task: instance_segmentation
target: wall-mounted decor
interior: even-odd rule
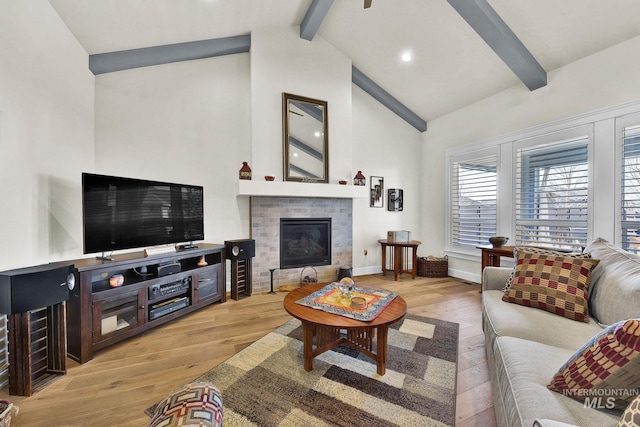
[[[379,176],[370,176],[370,207],[382,208],[384,204],[384,178]]]
[[[388,189],[388,211],[403,211],[403,189]]]
[[[329,183],[328,172],[328,123],[327,102],[283,92],[283,139],[284,181],[292,181]]]

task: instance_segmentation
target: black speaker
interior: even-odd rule
[[[73,265],[62,263],[49,264],[0,272],[0,313],[10,315],[50,306],[65,301],[69,298],[69,291],[75,287],[75,280]]]
[[[164,276],[181,272],[181,265],[179,261],[175,261],[177,262],[172,262],[164,264],[160,264],[156,266],[151,266],[151,271],[155,273],[157,277],[162,277]]]
[[[225,241],[225,246],[226,258],[231,260],[240,259],[249,259],[255,257],[255,240],[251,239],[242,239],[240,240],[233,240]]]

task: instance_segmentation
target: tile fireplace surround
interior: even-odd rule
[[[251,237],[256,243],[256,255],[252,262],[253,280],[252,284],[253,292],[264,292],[270,289],[270,268],[278,268],[274,273],[274,291],[281,286],[290,285],[295,286],[299,284],[303,268],[280,269],[280,218],[309,218],[332,217],[331,247],[332,265],[314,266],[317,273],[318,282],[333,282],[337,277],[339,267],[352,265],[352,200],[348,198],[281,197],[261,196],[252,196],[250,200],[250,211]],[[304,275],[314,276],[313,268],[304,268]]]

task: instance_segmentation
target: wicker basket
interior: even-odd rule
[[[301,270],[300,277],[300,285],[302,286],[314,283],[317,283],[317,270],[313,267],[305,267]],[[311,272],[307,271],[310,269],[314,271]]]
[[[0,400],[0,427],[9,427],[11,424],[11,414],[14,407],[12,403],[6,400]]]
[[[417,272],[418,276],[427,277],[448,277],[448,256],[444,256],[443,258],[438,258],[432,256],[428,257],[422,257],[418,258],[418,265]]]

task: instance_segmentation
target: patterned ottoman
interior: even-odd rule
[[[222,427],[223,415],[222,399],[219,391],[213,384],[205,382],[194,382],[181,387],[170,393],[166,398],[159,402],[153,415],[149,427],[171,427],[175,426],[188,427]]]

